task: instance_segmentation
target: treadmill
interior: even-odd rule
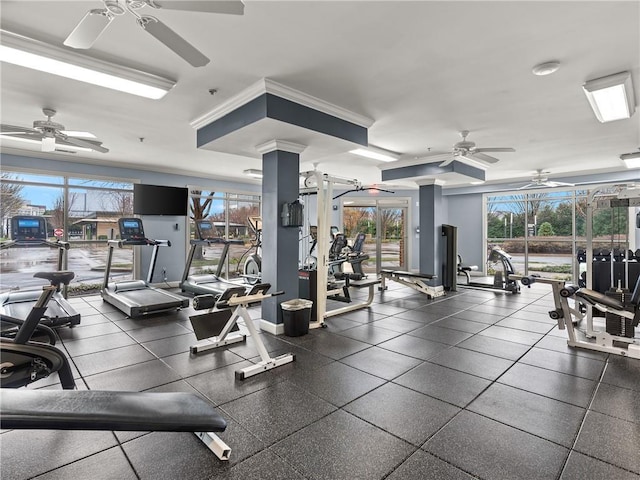
[[[213,222],[206,220],[196,220],[196,234],[198,238],[190,240],[190,249],[180,285],[182,291],[193,293],[197,295],[206,294],[219,295],[229,288],[236,287],[244,287],[244,285],[228,281],[220,277],[223,269],[230,245],[244,243],[242,240],[227,240],[223,238],[213,236],[214,230]],[[223,250],[215,273],[211,274],[199,274],[189,275],[195,253],[198,247],[214,245],[212,244],[223,244]]]
[[[45,218],[40,216],[13,216],[11,220],[11,240],[0,243],[0,249],[17,248],[31,248],[41,246],[46,246],[58,249],[58,255],[57,270],[63,270],[66,253],[70,246],[68,242],[58,241],[48,241],[47,236],[47,224]],[[40,296],[41,289],[21,291],[12,291],[0,294],[0,315],[19,320],[25,320]],[[40,323],[50,327],[57,327],[78,325],[81,320],[81,316],[64,297],[61,291],[56,290]]]
[[[154,287],[150,285],[154,271],[159,247],[170,247],[171,243],[167,240],[153,240],[145,237],[142,221],[137,218],[119,218],[118,223],[120,234],[120,240],[108,240],[108,255],[101,294],[104,301],[116,307],[129,317],[133,318],[160,312],[184,308],[189,306],[188,299]],[[137,280],[114,282],[109,282],[110,273],[114,249],[129,245],[152,246],[153,250],[146,280]]]

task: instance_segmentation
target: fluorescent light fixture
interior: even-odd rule
[[[473,181],[469,183],[472,185],[480,185],[485,183],[485,181]]]
[[[349,151],[349,153],[372,159],[378,160],[386,162],[390,162],[398,160],[399,155],[389,151],[381,149],[377,147],[371,145],[365,148],[359,148]]]
[[[625,164],[627,168],[640,168],[640,152],[636,152],[623,154],[619,157]]]
[[[17,137],[9,136],[4,136],[0,135],[0,145],[6,141],[15,141],[25,143],[29,143],[35,145],[41,146],[42,151],[55,151],[56,148],[70,151],[93,152],[93,150],[88,148],[72,145],[63,145],[53,144],[53,149],[49,150],[45,150],[45,145],[42,140],[37,140],[26,138]]]
[[[263,174],[262,170],[256,169],[247,169],[243,171],[244,176],[245,175],[253,178],[257,178],[261,179],[263,178]]]
[[[601,123],[628,118],[632,116],[635,110],[635,100],[630,72],[622,72],[616,74],[601,78],[588,81],[583,85],[583,89],[592,108],[597,118]]]
[[[0,61],[9,63],[116,90],[152,99],[161,99],[177,82],[151,74],[100,60],[0,29]]]

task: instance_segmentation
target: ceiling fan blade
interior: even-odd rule
[[[62,136],[57,137],[62,140],[61,144],[68,144],[90,149],[102,153],[106,153],[110,151],[101,145],[101,142],[93,141],[86,140],[72,137]]]
[[[192,11],[210,13],[244,15],[244,5],[242,1],[236,0],[219,0],[215,1],[205,0],[183,0],[155,0],[149,4],[164,9],[177,10]]]
[[[37,130],[30,128],[4,124],[0,125],[0,134],[7,135],[15,134],[32,133],[39,133]]]
[[[515,152],[515,149],[510,147],[497,147],[493,148],[489,147],[490,148],[474,148],[473,151],[474,153],[487,152]]]
[[[31,132],[4,133],[0,133],[0,136],[6,138],[24,139],[36,141],[40,141],[43,137],[42,133],[37,131],[30,131]]]
[[[163,23],[154,17],[148,16],[142,16],[138,22],[141,27],[166,46],[194,67],[199,67],[208,64],[210,60],[203,54]]]
[[[493,164],[491,163],[496,163],[500,160],[496,158],[485,154],[474,151],[475,152],[468,154],[470,155],[466,156],[473,160],[479,160],[488,163]]]
[[[93,9],[86,14],[63,43],[66,46],[78,49],[89,49],[106,29],[114,17],[105,9]]]

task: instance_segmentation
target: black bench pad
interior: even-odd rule
[[[349,284],[350,287],[361,288],[370,287],[370,286],[379,284],[382,282],[378,279],[365,279],[361,280],[351,280]]]
[[[226,421],[217,412],[214,406],[202,398],[194,394],[182,392],[155,393],[145,392],[97,391],[2,389],[0,396],[0,428],[5,429],[101,430],[124,431],[223,432],[226,427]]]
[[[393,275],[405,277],[423,278],[428,279],[433,279],[438,276],[431,274],[420,273],[416,273],[405,271],[382,269],[380,273],[387,275]]]

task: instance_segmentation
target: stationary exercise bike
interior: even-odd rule
[[[50,285],[44,286],[42,292],[27,317],[20,325],[13,338],[0,337],[0,388],[16,388],[25,386],[57,372],[63,389],[71,390],[76,388],[69,362],[65,354],[53,345],[55,341],[55,334],[47,327],[39,323],[47,308],[50,300],[61,285],[68,285],[75,275],[69,271],[57,271],[55,272],[37,272],[34,277],[49,280]],[[49,334],[49,343],[38,342],[33,340],[34,334],[40,331]],[[11,318],[3,316],[1,320],[11,322]]]

